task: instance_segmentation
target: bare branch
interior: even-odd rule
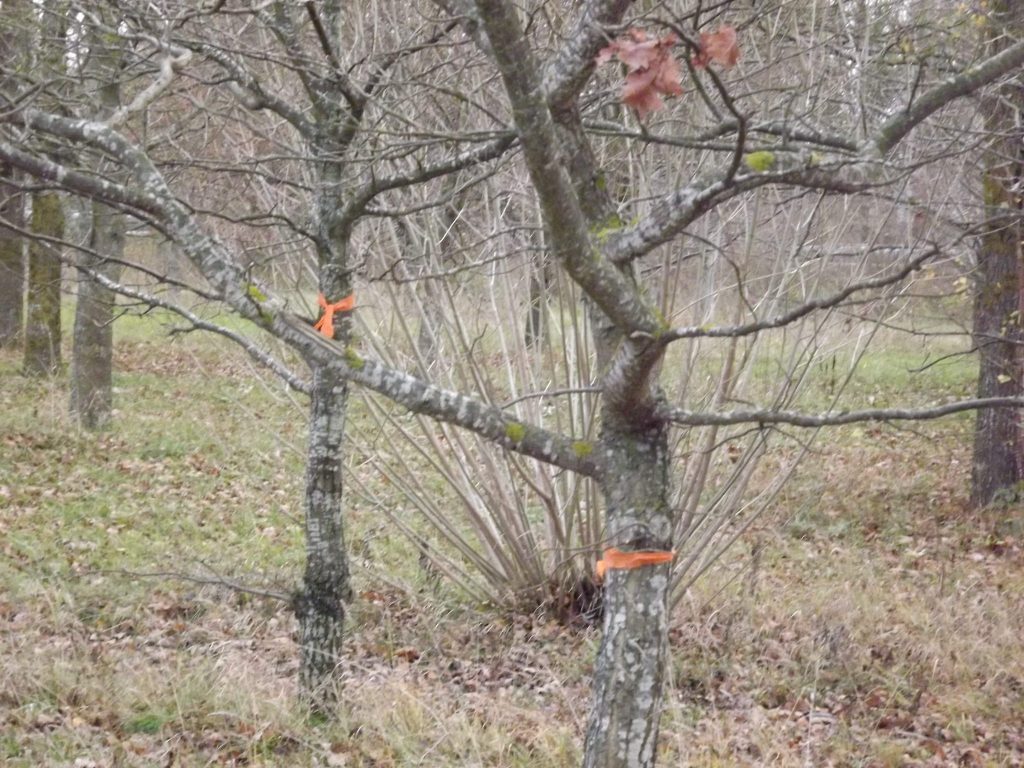
[[[191,43],[183,42],[182,45],[187,45],[216,63],[231,77],[229,84],[232,88],[236,97],[246,108],[256,110],[265,109],[275,113],[291,124],[305,138],[310,138],[314,132],[313,126],[305,115],[286,101],[266,91],[255,77],[249,72],[241,64],[219,48],[203,43]]]
[[[917,100],[882,125],[871,142],[879,155],[886,155],[912,130],[924,120],[953,101],[971,93],[1024,65],[1024,40],[1009,47],[978,65],[973,67],[958,75],[947,78],[943,83],[921,94]]]
[[[527,423],[477,399],[443,389],[359,355],[322,336],[300,318],[286,311],[284,301],[251,284],[240,266],[224,245],[202,231],[181,202],[174,197],[161,175],[141,152],[117,133],[101,124],[27,111],[20,114],[22,123],[46,132],[98,146],[130,168],[142,192],[66,168],[52,161],[28,155],[0,140],[0,157],[27,172],[53,179],[73,191],[148,212],[156,218],[162,231],[177,242],[233,309],[303,354],[311,362],[334,368],[346,378],[372,390],[414,412],[469,429],[501,447],[591,477],[601,472],[601,459],[567,437]]]
[[[270,371],[285,382],[292,389],[308,395],[310,384],[249,338],[238,332],[203,318],[181,305],[157,295],[113,280],[100,271],[88,268],[62,253],[59,246],[68,244],[4,223],[5,227],[31,238],[64,263],[113,292],[140,302],[148,306],[164,309],[186,320],[194,329],[209,332],[223,337],[238,345],[257,363]],[[89,252],[96,256],[102,256],[80,246],[73,246],[78,250]]]
[[[843,192],[853,192],[892,183],[893,179],[882,176],[885,167],[882,159],[915,127],[928,117],[951,102],[1007,74],[1024,63],[1024,42],[1020,42],[980,64],[926,92],[911,106],[886,122],[860,148],[856,159],[844,154],[829,156],[805,150],[799,152],[777,151],[772,154],[772,167],[768,172],[740,174],[730,184],[728,169],[718,170],[663,197],[649,216],[628,232],[610,238],[603,250],[615,263],[628,263],[674,238],[699,217],[722,202],[757,187],[778,183]]]
[[[598,476],[603,468],[601,457],[591,452],[589,446],[519,419],[496,406],[488,405],[477,399],[430,384],[409,374],[389,367],[380,362],[363,357],[353,350],[347,350],[321,335],[295,315],[281,315],[281,323],[275,323],[273,331],[285,341],[320,363],[337,369],[348,379],[369,389],[414,412],[464,428],[501,447],[558,467],[589,476]]]
[[[660,414],[668,421],[681,426],[720,426],[742,424],[756,424],[760,425],[781,424],[811,428],[833,426],[872,421],[925,421],[967,411],[1000,407],[1024,407],[1024,397],[996,397],[960,401],[931,407],[915,409],[870,409],[855,411],[839,411],[816,414],[782,410],[762,409],[746,409],[715,413],[690,411],[681,408],[665,407]]]
[[[808,301],[793,309],[776,317],[739,325],[714,327],[692,326],[675,328],[663,334],[662,338],[671,341],[687,338],[725,338],[747,336],[761,331],[788,325],[815,311],[835,307],[853,295],[863,291],[883,288],[896,284],[921,267],[925,262],[941,253],[942,249],[938,245],[933,246],[917,256],[908,260],[897,270],[886,276],[856,282],[829,296]]]
[[[639,331],[653,335],[659,330],[658,319],[627,278],[608,259],[604,258],[591,241],[589,229],[570,179],[558,152],[559,143],[550,111],[536,74],[538,70],[532,53],[523,35],[515,8],[504,0],[477,0],[477,5],[509,97],[530,175],[539,198],[545,222],[551,235],[555,255],[573,278],[615,324],[627,332]]]
[[[160,65],[160,73],[156,80],[141,92],[127,105],[121,107],[104,122],[112,128],[118,127],[134,114],[142,111],[148,106],[164,91],[169,87],[176,74],[181,71],[191,58],[192,52],[187,50],[182,50],[175,53],[171,53],[164,57]]]

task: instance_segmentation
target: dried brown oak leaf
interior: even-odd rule
[[[713,32],[702,32],[700,36],[700,51],[693,57],[692,62],[695,67],[702,68],[713,62],[727,68],[734,66],[740,58],[736,28],[726,25]]]
[[[623,103],[635,109],[640,119],[664,106],[662,95],[682,95],[681,72],[678,62],[669,51],[679,40],[673,33],[659,38],[649,38],[645,30],[633,28],[624,36],[617,39],[597,53],[596,64],[603,64],[615,57],[626,66],[627,74],[620,98]]]

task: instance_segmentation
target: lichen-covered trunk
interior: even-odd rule
[[[0,347],[12,345],[20,339],[24,305],[23,239],[20,235],[0,226]],[[8,182],[13,172],[9,166],[0,165],[0,220],[19,226],[22,224],[21,199],[14,184]]]
[[[29,247],[27,306],[24,345],[24,371],[30,375],[49,375],[59,371],[61,360],[61,263],[54,246],[45,240],[32,240]],[[31,221],[33,233],[41,237],[58,240],[63,237],[64,221],[62,205],[58,194],[48,192],[34,195]]]
[[[80,271],[79,276],[73,334],[70,410],[73,418],[84,428],[90,430],[101,429],[109,423],[112,409],[112,372],[114,293],[89,276],[88,272]],[[96,201],[93,205],[92,228],[90,247],[92,253],[82,252],[77,261],[82,268],[115,279],[120,271],[119,263],[123,255],[125,232],[125,221],[122,214]]]
[[[329,717],[336,708],[340,681],[336,675],[342,649],[346,603],[350,598],[349,570],[344,538],[343,497],[343,474],[344,436],[348,397],[347,381],[329,368],[314,366],[311,396],[305,499],[306,566],[302,587],[295,604],[299,626],[300,664],[299,678],[301,695],[314,712]],[[317,167],[319,187],[316,198],[316,224],[319,236],[319,290],[328,303],[336,303],[351,293],[351,275],[346,261],[351,229],[337,218],[343,206],[341,167],[335,159],[343,156],[344,147],[325,140],[313,147],[314,156],[328,158]],[[351,319],[346,315],[334,315],[332,339],[345,346],[351,336]],[[335,114],[333,118],[325,117],[326,125],[341,125],[341,119]]]
[[[989,225],[978,244],[973,325],[974,342],[979,352],[978,397],[1020,396],[1024,392],[1021,344],[1024,340],[1021,317],[1022,234],[1020,189],[1024,178],[1020,172],[1024,158],[1024,95],[1018,85],[1010,85],[982,99],[982,108],[988,135],[993,137],[993,144],[984,155],[983,181],[984,209]],[[1018,408],[979,409],[976,419],[971,498],[973,506],[982,507],[997,499],[1001,491],[1014,490],[1021,479],[1023,442]],[[991,4],[991,46],[996,50],[1006,46],[1008,38],[1024,29],[1024,4],[1002,0]]]
[[[647,768],[655,764],[664,677],[667,659],[669,563],[622,570],[608,570],[605,575],[604,618],[603,637],[594,672],[592,705],[586,737],[584,768]],[[618,430],[605,425],[602,444],[607,460],[602,484],[607,504],[606,538],[608,545],[627,551],[647,550],[666,551],[671,549],[672,517],[668,501],[667,436],[664,424],[656,423],[641,431]]]
[[[342,646],[346,601],[350,598],[349,572],[345,549],[342,512],[343,490],[342,462],[344,429],[347,401],[347,385],[339,375],[319,366],[314,372],[311,399],[305,501],[306,566],[302,587],[296,599],[296,612],[299,624],[300,660],[300,689],[305,700],[314,711],[328,715],[338,699],[336,671]]]

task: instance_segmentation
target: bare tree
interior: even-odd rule
[[[168,95],[168,117],[175,103],[204,101],[200,119],[249,135],[252,157],[217,176],[229,147],[206,147],[187,158],[138,140],[107,122],[58,114],[39,101],[5,94],[0,120],[18,130],[19,140],[0,140],[0,159],[25,173],[128,212],[174,239],[204,276],[208,294],[303,356],[314,371],[307,533],[311,567],[297,601],[312,674],[305,687],[323,689],[343,617],[345,563],[341,537],[339,461],[346,389],[352,383],[424,418],[461,428],[506,451],[594,480],[604,495],[604,623],[585,749],[587,766],[653,766],[666,661],[673,551],[681,533],[701,530],[673,493],[675,428],[745,426],[754,431],[749,453],[757,454],[761,434],[774,424],[814,427],[858,421],[930,418],[972,408],[1022,404],[1021,398],[985,398],[937,406],[813,412],[785,406],[775,390],[765,406],[732,406],[734,361],[743,357],[745,341],[845,308],[852,313],[890,302],[908,277],[925,264],[947,257],[956,240],[883,249],[861,243],[857,253],[870,268],[855,279],[829,282],[826,269],[804,290],[772,291],[761,304],[745,280],[731,283],[732,310],[724,318],[681,323],[655,298],[673,293],[654,257],[670,265],[688,257],[679,247],[705,222],[742,200],[763,200],[771,193],[848,201],[874,196],[889,200],[893,212],[911,204],[905,188],[916,169],[956,158],[970,141],[953,131],[944,143],[903,141],[943,107],[1019,70],[1024,61],[1024,43],[1017,42],[979,62],[945,61],[939,74],[892,53],[881,22],[867,3],[853,20],[840,7],[805,37],[800,6],[787,6],[783,35],[748,33],[753,71],[730,76],[719,70],[708,41],[718,22],[668,3],[635,19],[664,50],[676,35],[692,57],[688,83],[700,105],[683,118],[639,123],[616,103],[620,87],[594,76],[599,51],[621,35],[629,2],[593,0],[571,15],[558,3],[530,3],[526,14],[506,0],[445,3],[442,19],[431,7],[380,4],[372,9],[390,21],[387,33],[333,4],[269,4],[239,11],[169,6],[158,14],[134,10],[129,31],[146,56],[180,59],[191,52],[190,85]],[[600,399],[597,437],[527,419],[522,399],[497,399],[481,378],[447,389],[361,351],[346,322],[323,334],[296,310],[287,289],[259,277],[235,238],[239,222],[282,228],[316,254],[318,287],[327,305],[349,296],[357,268],[354,243],[372,251],[373,240],[355,238],[369,218],[416,217],[449,201],[430,195],[453,172],[488,174],[515,157],[540,213],[547,247],[565,283],[587,301],[595,350],[594,397]],[[725,345],[725,362],[706,408],[694,409],[666,385],[676,349],[694,340]],[[673,155],[690,149],[700,160],[674,176],[663,162],[632,178],[613,161],[602,167],[593,145],[601,136]],[[279,189],[272,206],[254,211],[203,203],[258,178]],[[734,25],[742,31],[768,25],[770,11],[744,9]],[[37,146],[40,138],[74,147],[76,162],[52,157]],[[474,122],[453,123],[449,101],[474,104]],[[781,276],[765,269],[756,279],[798,283],[805,272],[792,266]],[[110,160],[124,176],[98,174],[88,158]],[[412,206],[404,192],[420,189],[432,203]],[[800,383],[798,363],[781,389],[787,395]],[[781,62],[795,59],[807,64],[796,78]],[[733,237],[724,221],[714,251]],[[239,103],[217,101],[221,83]],[[708,283],[722,283],[726,271],[708,270]],[[305,203],[316,212],[310,221],[297,213]],[[698,461],[688,480],[707,471]],[[600,119],[603,105],[619,119]]]

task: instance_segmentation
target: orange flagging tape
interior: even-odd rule
[[[334,335],[334,313],[352,310],[355,306],[355,298],[354,293],[334,303],[329,303],[321,292],[317,298],[319,306],[323,309],[323,314],[313,327],[327,337],[333,339]]]
[[[610,569],[634,569],[659,564],[670,563],[674,558],[675,553],[671,551],[641,551],[625,552],[615,548],[610,548],[604,551],[603,559],[597,561],[596,572],[598,580],[603,580],[606,571]]]

